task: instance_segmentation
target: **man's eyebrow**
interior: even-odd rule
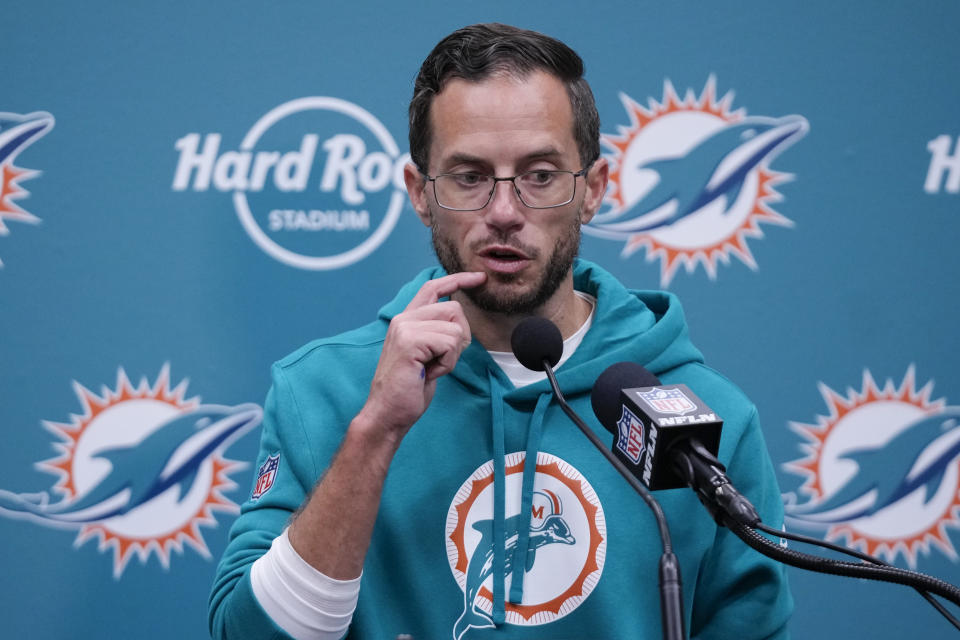
[[[451,165],[463,163],[468,164],[487,164],[487,161],[480,157],[469,154],[468,153],[458,152],[444,159],[444,164]]]
[[[488,165],[491,163],[487,159],[464,152],[457,152],[444,159],[443,164],[449,166],[462,163],[467,164]],[[535,150],[525,155],[519,159],[520,163],[541,159],[555,159],[563,155],[563,152],[554,147],[550,146]]]
[[[550,158],[555,158],[563,155],[562,151],[554,147],[546,147],[530,153],[525,156],[523,160],[532,160]]]

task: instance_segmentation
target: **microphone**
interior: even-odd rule
[[[659,578],[663,639],[668,640],[686,639],[682,599],[682,584],[679,561],[673,552],[669,529],[665,516],[660,506],[631,470],[612,453],[569,405],[561,392],[552,368],[559,362],[563,351],[563,339],[558,328],[548,319],[540,317],[528,317],[516,326],[511,336],[511,345],[514,355],[527,369],[546,372],[553,393],[564,412],[570,419],[641,497],[650,508],[657,522],[663,548],[659,566]]]
[[[511,347],[515,356],[525,368],[535,371],[544,371],[548,367],[554,367],[562,357],[563,349],[563,340],[559,329],[548,319],[541,317],[534,316],[525,319],[517,325],[511,336]]]
[[[643,367],[633,362],[621,362],[610,366],[601,374],[594,385],[591,400],[594,412],[603,426],[615,436],[614,453],[652,490],[672,489],[687,486],[686,480],[674,466],[669,452],[674,445],[683,440],[697,439],[714,457],[718,451],[723,421],[685,385],[679,384],[663,386],[656,376]]]
[[[651,491],[691,486],[719,524],[724,524],[721,514],[726,514],[751,527],[761,521],[754,507],[733,487],[725,473],[726,469],[717,458],[723,421],[694,393],[684,384],[662,385],[657,377],[640,365],[630,362],[622,362],[609,366],[597,380],[593,388],[591,400],[594,411],[601,424],[614,435],[613,453]]]

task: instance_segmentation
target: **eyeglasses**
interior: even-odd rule
[[[528,171],[512,177],[498,177],[476,173],[462,173],[440,174],[434,177],[422,173],[425,179],[434,183],[434,194],[438,205],[445,209],[457,211],[475,211],[485,208],[492,199],[497,183],[503,181],[512,182],[517,195],[521,202],[529,208],[542,209],[558,207],[571,203],[575,195],[577,176],[586,176],[587,168],[576,172],[557,170],[538,170]]]

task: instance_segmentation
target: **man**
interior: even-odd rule
[[[599,152],[599,122],[579,56],[557,40],[504,25],[475,25],[455,32],[439,43],[420,68],[410,109],[411,162],[404,177],[415,211],[431,232],[441,268],[428,269],[403,288],[374,323],[340,336],[311,343],[273,366],[274,384],[266,403],[257,488],[233,528],[211,596],[211,630],[216,637],[341,638],[395,638],[405,633],[417,638],[661,638],[656,568],[660,551],[655,523],[641,501],[560,412],[543,377],[523,369],[509,351],[511,331],[525,316],[536,315],[552,319],[564,337],[564,355],[557,367],[558,382],[577,412],[588,417],[591,384],[609,364],[627,360],[644,365],[667,382],[683,381],[726,420],[720,454],[739,488],[757,505],[768,525],[780,526],[783,509],[754,408],[738,389],[702,364],[702,356],[689,341],[680,306],[670,294],[629,292],[598,266],[576,260],[580,225],[589,221],[601,204],[610,170]],[[670,523],[683,574],[686,626],[693,638],[784,638],[792,605],[783,571],[716,526],[689,490],[676,490],[658,495]]]

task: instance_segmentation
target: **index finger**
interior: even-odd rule
[[[440,298],[448,296],[461,289],[476,287],[483,283],[486,278],[485,272],[460,272],[451,274],[426,282],[420,289],[407,306],[406,309],[412,309],[436,303]]]

